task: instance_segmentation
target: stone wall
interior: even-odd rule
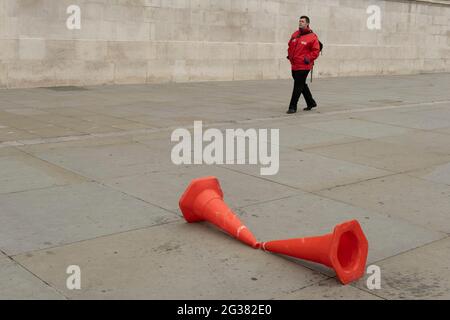
[[[337,76],[418,73],[423,72],[450,72],[450,2],[442,0],[417,1],[331,0],[97,0],[0,0],[0,88],[74,85],[144,83],[178,81],[273,79],[290,77],[289,63],[286,59],[287,41],[298,25],[298,17],[304,13],[312,18],[311,26],[326,46],[316,66],[315,76]],[[66,27],[67,9],[71,4],[81,7],[81,30],[70,30]],[[381,7],[381,30],[369,30],[366,23],[369,15],[366,11],[369,4]]]

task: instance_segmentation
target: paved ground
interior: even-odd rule
[[[291,81],[254,81],[14,90],[0,92],[0,298],[111,299],[119,298],[226,299],[400,299],[450,299],[450,74],[328,79],[315,80],[311,87],[320,105],[317,111],[289,116],[284,114],[292,85]],[[260,240],[317,235],[330,232],[335,224],[354,218],[359,220],[370,242],[369,263],[381,267],[381,290],[368,290],[365,279],[348,286],[341,286],[332,273],[322,267],[250,249],[207,224],[186,224],[177,206],[179,197],[192,178],[213,174],[220,179],[227,202]],[[178,127],[192,128],[194,120],[202,120],[209,126],[217,128],[280,128],[280,172],[273,176],[260,176],[259,165],[193,165],[175,166],[170,159],[172,130]],[[68,265],[80,265],[82,273],[82,289],[71,291],[66,288]]]

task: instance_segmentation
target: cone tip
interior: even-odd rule
[[[252,247],[252,248],[257,249],[259,249],[260,244],[256,239],[254,236],[246,226],[242,226],[238,228],[236,238]]]

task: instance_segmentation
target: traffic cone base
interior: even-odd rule
[[[183,194],[179,201],[179,205],[183,215],[187,222],[191,223],[203,221],[205,220],[201,215],[197,215],[194,211],[194,204],[199,195],[206,190],[210,190],[215,193],[223,199],[223,193],[220,187],[220,185],[216,177],[208,177],[200,178],[192,180],[190,184]]]
[[[332,266],[335,271],[338,278],[343,284],[348,284],[360,278],[365,273],[365,269],[368,252],[368,242],[357,220],[353,220],[337,225],[334,229],[332,243],[330,253],[330,258]]]
[[[323,264],[334,269],[338,278],[343,284],[347,284],[358,279],[364,274],[368,251],[368,242],[357,220],[352,220],[335,226],[333,233],[326,235],[317,237],[281,240],[266,242],[261,245],[264,250],[282,254]]]

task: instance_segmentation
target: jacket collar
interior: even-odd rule
[[[299,33],[297,34],[302,35],[308,34],[313,32],[312,31],[309,27],[309,26],[303,29],[299,29]]]

